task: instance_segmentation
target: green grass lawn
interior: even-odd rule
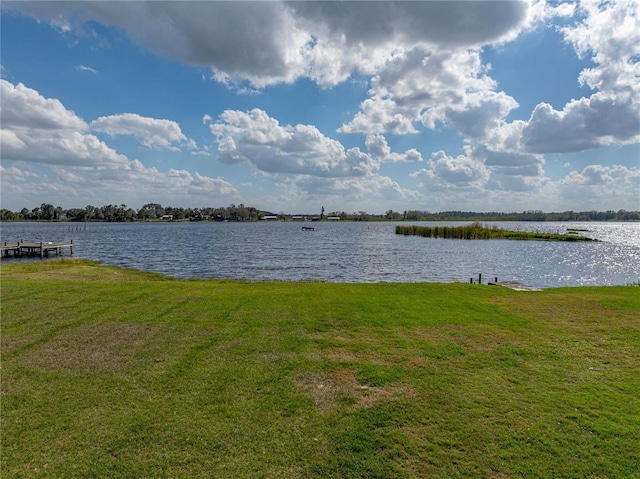
[[[2,370],[1,399],[2,452],[0,478],[139,478],[143,477],[182,478],[484,478],[523,477],[538,478],[640,478],[640,289],[636,287],[559,288],[536,292],[516,292],[505,288],[464,284],[348,284],[179,280],[77,260],[3,264],[0,269]]]

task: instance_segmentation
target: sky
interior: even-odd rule
[[[135,2],[1,2],[0,154],[1,207],[16,211],[48,203],[65,208],[124,204],[137,210],[147,202],[176,207],[214,207],[243,204],[266,211],[299,214],[326,212],[447,211],[530,211],[640,210],[640,4],[637,0],[566,2],[529,1],[291,2],[267,1],[207,2],[203,1]]]

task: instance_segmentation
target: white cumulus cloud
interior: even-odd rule
[[[595,65],[582,71],[578,80],[596,91],[591,97],[571,100],[560,112],[544,102],[536,107],[523,131],[522,143],[528,152],[549,153],[579,151],[614,144],[632,144],[640,141],[640,41],[640,3],[636,1],[621,1],[599,2],[589,0],[579,3],[579,11],[585,18],[576,25],[562,27],[566,41],[572,45],[580,56],[591,58]]]
[[[268,174],[307,175],[330,178],[353,177],[361,177],[369,175],[379,170],[381,162],[413,162],[422,160],[421,153],[414,148],[402,153],[392,152],[384,136],[378,134],[368,136],[366,141],[367,153],[357,148],[345,149],[341,143],[322,134],[316,127],[309,125],[282,125],[263,110],[255,109],[247,112],[228,110],[220,114],[220,121],[210,124],[210,128],[218,144],[217,156],[220,161],[227,163],[241,163],[250,165],[258,171]]]
[[[34,198],[42,198],[60,205],[75,206],[74,201],[87,202],[87,195],[106,204],[126,202],[142,204],[160,196],[174,200],[176,204],[184,204],[185,198],[207,200],[213,197],[224,199],[238,199],[238,190],[223,178],[213,178],[183,170],[171,169],[165,172],[147,167],[137,160],[131,160],[113,149],[89,132],[89,125],[69,110],[57,99],[45,98],[38,92],[21,84],[14,85],[5,80],[0,80],[2,100],[0,115],[2,124],[1,141],[2,162],[8,162],[9,166],[2,165],[2,193],[23,204],[30,204]],[[91,126],[111,134],[133,134],[148,141],[150,146],[159,145],[167,147],[173,142],[191,144],[175,122],[142,118],[138,114],[99,118]],[[45,165],[46,175],[39,175],[33,172],[31,166]]]
[[[183,133],[178,123],[170,120],[150,118],[131,113],[123,113],[125,114],[112,115],[99,118],[91,122],[90,126],[93,131],[106,133],[111,136],[124,135],[132,135],[139,139],[143,145],[151,149],[168,149],[176,151],[180,149],[175,144],[183,144],[192,149],[196,148],[195,142],[187,138]]]
[[[488,179],[488,172],[482,161],[480,161],[470,156],[462,155],[456,157],[448,156],[443,150],[432,154],[427,167],[410,175],[417,183],[422,188],[428,191],[445,191],[455,189],[481,189]]]
[[[271,174],[310,175],[324,177],[339,177],[364,176],[379,168],[379,163],[358,148],[345,149],[341,143],[325,136],[316,128],[310,125],[280,125],[276,119],[269,117],[267,113],[259,109],[254,109],[248,112],[227,110],[220,117],[220,121],[209,126],[218,143],[218,160],[227,163],[245,163],[262,172]]]
[[[2,98],[2,104],[0,108],[0,118],[2,125],[2,134],[0,141],[3,159],[66,165],[87,165],[114,164],[126,162],[126,158],[110,148],[93,135],[87,133],[88,125],[72,111],[66,109],[59,100],[44,97],[36,91],[21,84],[14,85],[5,80],[0,80],[0,91]]]
[[[367,136],[365,144],[368,151],[373,158],[380,163],[391,162],[415,162],[422,161],[422,154],[416,149],[411,149],[402,154],[398,153],[392,152],[384,136],[379,134]]]
[[[614,205],[627,205],[625,209],[637,210],[640,200],[640,167],[629,168],[622,165],[605,166],[601,165],[588,165],[580,171],[572,171],[564,178],[554,183],[555,194],[564,200],[574,204],[573,209],[578,210],[584,210],[591,209],[601,211],[609,209],[616,209],[620,207]]]

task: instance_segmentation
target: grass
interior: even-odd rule
[[[510,477],[599,478],[640,476],[640,296],[636,287],[559,288],[536,292],[516,292],[503,288],[463,284],[348,284],[174,280],[153,274],[102,266],[79,260],[3,264],[0,271],[2,328],[2,478],[145,477],[419,478]]]
[[[457,239],[497,239],[520,240],[557,241],[599,241],[588,237],[582,236],[577,232],[582,230],[573,229],[567,234],[535,232],[515,231],[498,228],[496,225],[488,226],[476,221],[468,225],[462,226],[420,226],[412,225],[408,226],[398,225],[395,230],[396,234],[409,235],[414,235],[426,237]]]

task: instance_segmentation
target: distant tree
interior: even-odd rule
[[[385,218],[389,220],[397,220],[402,218],[402,214],[401,214],[390,209],[385,214]]]
[[[185,218],[186,217],[186,213],[184,208],[180,207],[175,207],[167,206],[165,209],[165,214],[170,215],[172,215],[173,219],[176,220],[181,220]]]
[[[55,207],[51,204],[43,203],[40,207],[39,218],[45,220],[51,220],[55,219]]]
[[[96,207],[95,207],[91,205],[87,205],[85,208],[86,212],[85,217],[86,220],[91,220],[96,219]]]
[[[355,213],[354,214],[354,221],[366,221],[370,219],[370,215],[365,211],[362,211],[362,210]]]
[[[20,215],[17,213],[12,212],[11,210],[5,209],[4,208],[0,210],[0,220],[5,221],[14,221],[18,219]]]
[[[165,210],[160,204],[152,203],[146,203],[138,212],[138,217],[141,219],[154,219],[161,218],[165,214]]]
[[[77,208],[73,208],[65,211],[65,217],[70,221],[85,221],[86,219],[86,210],[84,209]]]
[[[250,218],[250,212],[248,208],[247,208],[242,204],[240,204],[237,209],[236,213],[239,221],[248,221]]]

